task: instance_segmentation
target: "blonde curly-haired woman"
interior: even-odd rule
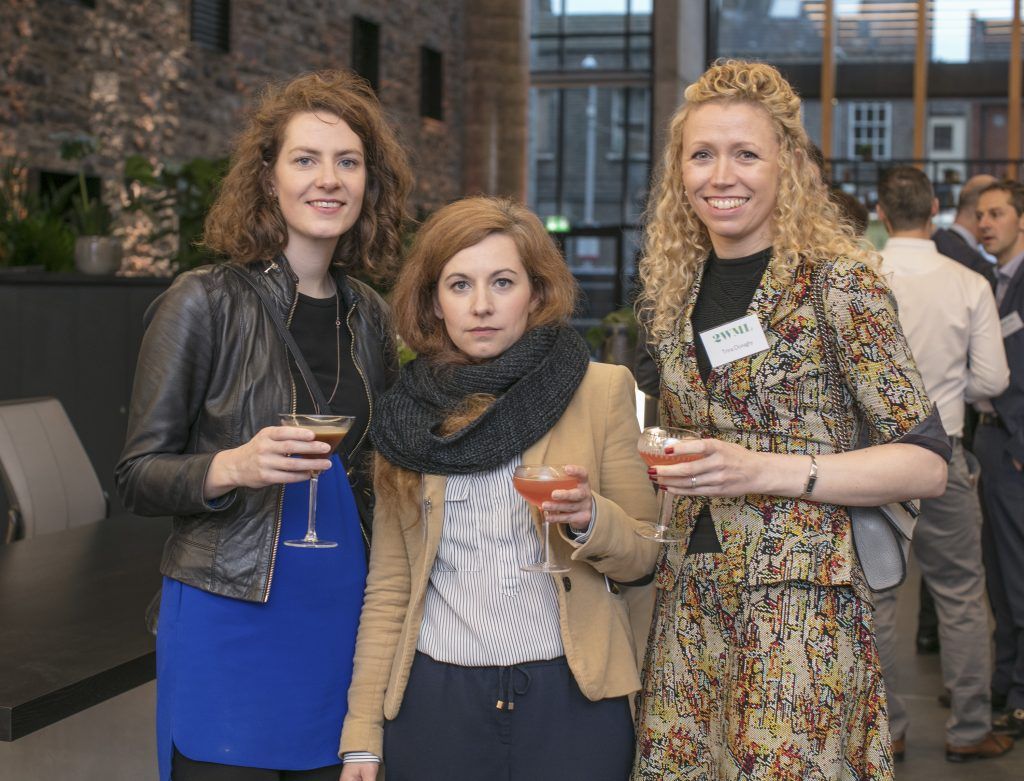
[[[841,221],[805,151],[809,142],[800,121],[800,101],[780,74],[767,64],[719,61],[689,88],[672,122],[660,180],[653,192],[639,304],[662,377],[661,402],[666,425],[698,427],[705,437],[678,447],[699,459],[657,468],[657,482],[677,498],[675,520],[687,543],[665,547],[656,570],[658,596],[641,693],[635,779],[891,779],[893,763],[882,680],[872,632],[870,594],[853,549],[847,506],[869,505],[942,493],[950,448],[899,327],[893,298],[874,270],[876,263]],[[833,403],[822,338],[826,332],[836,342],[846,404]],[[836,454],[839,427],[857,421],[869,448]],[[823,289],[827,322],[816,321],[813,304],[815,283]]]

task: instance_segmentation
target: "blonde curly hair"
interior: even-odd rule
[[[773,231],[774,274],[791,276],[802,262],[812,263],[824,258],[844,256],[877,268],[877,256],[864,248],[827,193],[822,173],[809,157],[810,142],[801,121],[799,97],[776,69],[768,64],[734,60],[719,60],[684,92],[684,102],[671,119],[668,142],[647,210],[644,257],[638,266],[642,289],[636,303],[638,317],[645,323],[652,344],[672,335],[698,270],[712,249],[709,233],[690,204],[683,185],[683,149],[686,120],[693,111],[707,103],[745,103],[763,108],[772,124],[778,144],[779,179],[776,205],[772,215]]]

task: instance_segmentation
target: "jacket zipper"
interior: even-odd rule
[[[272,549],[270,567],[262,599],[263,604],[268,601],[271,584],[276,563],[276,557],[282,524],[283,512],[284,488],[283,484],[279,489],[278,503],[275,520],[274,541]],[[290,412],[295,415],[297,404],[297,391],[289,368],[288,374],[290,379],[291,394]],[[298,301],[298,292],[296,287],[296,293],[289,311],[286,323],[286,327],[290,328],[292,320]],[[277,264],[273,262],[272,267],[275,271],[280,268]],[[272,270],[268,267],[267,271]]]
[[[373,403],[368,382],[356,358],[355,349],[355,336],[351,324],[351,318],[356,309],[355,302],[346,316],[346,323],[350,336],[350,352],[353,363],[363,383],[368,403],[368,420],[362,436],[350,453],[354,455],[362,445],[369,431],[373,414]],[[369,537],[363,523],[359,522],[360,530],[368,550],[370,544]]]

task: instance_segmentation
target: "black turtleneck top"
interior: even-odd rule
[[[726,260],[720,259],[712,252],[705,265],[701,283],[691,319],[696,343],[698,368],[703,382],[707,383],[712,367],[699,333],[745,316],[772,256],[771,247],[749,256]],[[699,515],[686,554],[713,553],[722,551],[713,523],[709,508],[706,503]]]

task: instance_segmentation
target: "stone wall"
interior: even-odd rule
[[[231,4],[231,45],[229,53],[212,51],[189,41],[189,0],[96,0],[94,9],[73,0],[6,0],[0,4],[0,156],[18,155],[32,167],[54,171],[77,170],[59,157],[60,136],[86,134],[98,141],[98,152],[88,161],[95,173],[104,177],[108,203],[118,198],[124,158],[135,153],[166,161],[225,156],[247,108],[264,84],[312,69],[350,66],[353,14],[380,24],[380,98],[412,157],[418,184],[410,204],[413,215],[428,212],[461,194],[463,169],[462,133],[464,0],[410,0],[322,2],[318,0],[235,0]],[[420,47],[425,45],[442,52],[444,60],[444,122],[420,117]]]

